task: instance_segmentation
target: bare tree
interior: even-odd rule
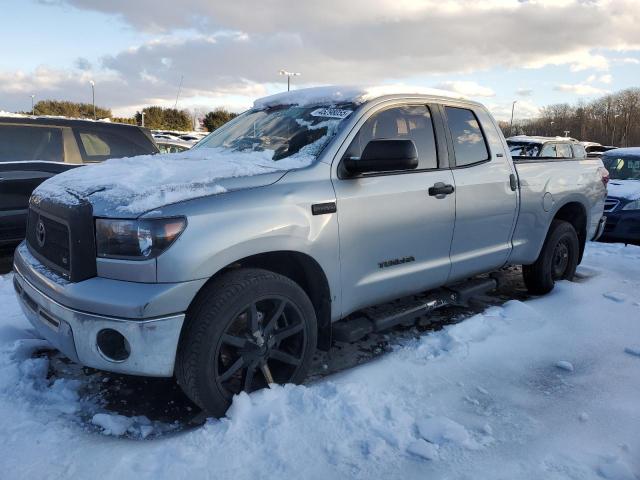
[[[563,136],[565,131],[570,131],[569,135],[580,140],[598,142],[606,145],[627,146],[640,145],[640,88],[631,88],[622,91],[604,96],[587,103],[582,102],[572,105],[565,103],[550,105],[542,108],[538,117],[533,119],[518,122],[514,125],[514,129],[518,134],[552,136]],[[501,124],[503,131],[508,134],[510,130],[505,125]]]

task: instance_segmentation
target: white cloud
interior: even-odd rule
[[[533,93],[533,89],[523,88],[519,88],[516,90],[516,94],[520,96],[531,96]]]
[[[470,97],[491,97],[495,96],[495,92],[491,88],[482,86],[475,82],[471,81],[445,81],[436,85],[435,88],[454,92]]]
[[[514,121],[534,118],[539,115],[540,109],[534,102],[526,100],[518,100],[513,109],[514,117]],[[485,104],[497,120],[506,121],[510,121],[512,109],[512,102],[505,103],[503,102],[499,103],[487,102]]]
[[[609,84],[612,82],[613,78],[611,74],[604,74],[606,75],[601,75],[598,79],[598,81],[605,84]]]
[[[568,93],[572,93],[576,95],[584,96],[588,96],[601,95],[608,93],[607,90],[602,89],[588,84],[561,84],[554,87],[554,90]]]
[[[249,96],[266,90],[264,85],[280,81],[276,72],[282,68],[303,72],[297,84],[366,83],[396,82],[435,74],[467,74],[482,70],[505,68],[540,68],[550,65],[567,66],[573,71],[607,71],[610,62],[603,52],[640,50],[640,11],[635,0],[532,0],[524,3],[514,0],[459,0],[443,2],[439,0],[325,0],[322,4],[287,0],[215,2],[208,0],[188,0],[164,3],[160,8],[155,0],[114,0],[107,2],[96,0],[40,0],[57,8],[62,4],[116,16],[133,28],[152,33],[153,38],[147,43],[105,56],[101,65],[78,62],[96,76],[107,76],[110,81],[102,84],[101,93],[116,108],[137,105],[156,99],[170,102],[175,96],[180,77],[184,75],[183,98],[219,98],[223,95]],[[72,77],[79,72],[62,70],[57,83],[50,78],[39,90],[42,96],[57,94],[74,83]],[[491,90],[472,83],[450,87],[474,90],[473,96],[487,96]],[[26,84],[42,82],[43,72],[20,73]],[[0,105],[8,98],[7,88],[0,87]],[[77,95],[76,89],[70,89],[69,96]],[[15,71],[0,75],[16,76]],[[628,64],[637,59],[627,57]]]
[[[586,83],[593,83],[597,82],[606,84],[610,84],[612,82],[613,78],[611,74],[606,74],[598,76],[598,75],[593,74],[588,77],[587,76]]]

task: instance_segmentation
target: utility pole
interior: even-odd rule
[[[174,105],[174,109],[177,109],[177,107],[179,96],[180,95],[184,77],[182,74],[181,77],[180,82],[177,94],[175,103]]]
[[[283,75],[287,77],[287,91],[290,91],[291,79],[291,77],[295,76],[299,76],[302,74],[298,72],[289,72],[285,70],[280,70],[278,75]]]
[[[33,93],[31,96],[31,113],[33,117],[35,115],[34,110],[34,100],[35,96]]]
[[[96,120],[96,116],[95,97],[95,82],[92,80],[90,80],[90,84],[92,89],[92,98],[93,112],[93,116],[94,120]]]
[[[145,125],[145,112],[143,112],[145,111],[141,112],[141,127],[144,127]]]
[[[513,135],[513,128],[514,112],[515,104],[517,103],[517,99],[512,102],[512,108],[510,126],[510,135]]]

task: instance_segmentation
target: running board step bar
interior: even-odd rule
[[[479,278],[445,287],[436,290],[422,295],[408,297],[377,306],[367,308],[356,313],[339,322],[334,323],[332,329],[332,338],[337,341],[349,343],[357,341],[370,333],[386,330],[401,324],[412,325],[422,317],[439,308],[446,306],[468,306],[470,300],[497,288],[498,282],[496,278]]]

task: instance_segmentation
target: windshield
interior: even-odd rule
[[[351,114],[356,107],[352,104],[340,104],[342,105],[305,107],[295,106],[280,106],[263,110],[250,110],[218,129],[193,148],[219,148],[242,152],[264,152],[275,162],[286,158],[311,157],[316,158],[329,141],[336,133],[341,122]]]
[[[605,168],[609,171],[610,179],[627,180],[640,180],[640,156],[636,157],[604,156],[603,161]]]
[[[512,156],[535,157],[539,155],[541,144],[538,143],[520,142],[507,141]]]

